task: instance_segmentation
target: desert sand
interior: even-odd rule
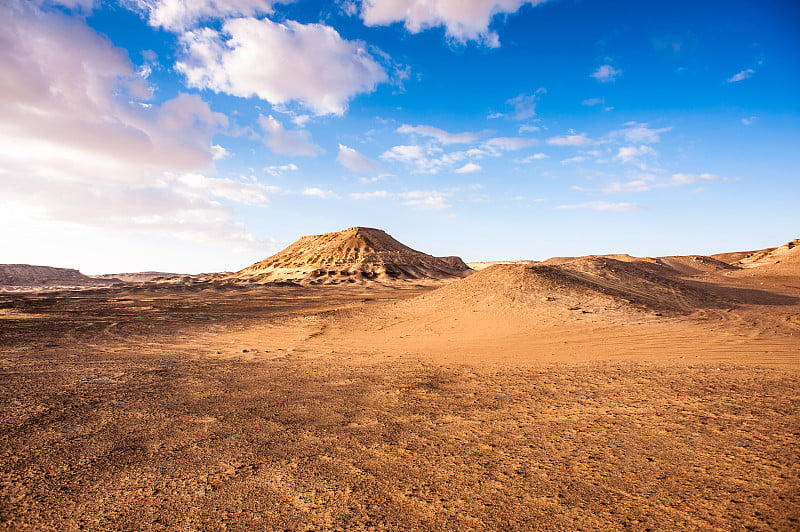
[[[798,241],[762,251],[643,259],[624,255],[555,258],[547,261],[501,261],[471,270],[456,257],[439,258],[410,249],[379,230],[355,228],[302,239],[281,253],[235,273],[69,289],[0,293],[0,519],[3,529],[298,530],[800,530],[800,248]]]

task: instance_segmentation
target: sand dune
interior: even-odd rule
[[[412,249],[402,244],[381,230],[361,227],[353,227],[343,231],[303,237],[281,252],[222,279],[227,281],[262,282],[286,281],[307,284],[335,284],[346,282],[409,280],[438,280],[462,277],[472,272],[459,257],[435,257]]]

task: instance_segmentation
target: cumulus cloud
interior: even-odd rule
[[[606,64],[600,66],[597,70],[589,75],[602,83],[615,81],[615,80],[622,72],[622,70],[615,69],[612,65]]]
[[[481,166],[475,163],[470,162],[459,168],[453,171],[456,173],[464,174],[469,173],[473,173],[478,172],[482,170]]]
[[[262,14],[271,14],[275,3],[289,3],[293,0],[147,0],[129,0],[128,3],[148,15],[148,22],[151,26],[164,28],[173,31],[179,31],[195,25],[199,21],[218,18],[240,17],[245,16],[250,17]]]
[[[594,142],[583,133],[579,134],[572,133],[567,135],[557,136],[547,139],[547,144],[557,146],[565,146],[578,147],[587,145]]]
[[[337,156],[337,160],[341,165],[350,170],[356,172],[375,172],[380,170],[380,165],[379,163],[368,158],[354,149],[341,144],[339,144],[339,152]]]
[[[183,33],[181,38],[184,48],[183,58],[176,63],[176,69],[185,75],[187,86],[248,98],[255,96],[275,105],[285,105],[296,102],[318,115],[343,115],[350,100],[359,94],[372,92],[378,84],[388,80],[387,74],[367,50],[365,43],[344,40],[334,28],[321,24],[303,24],[293,21],[278,23],[268,19],[238,18],[225,21],[220,32],[211,28],[194,29]]]
[[[749,78],[755,74],[755,70],[748,68],[737,73],[730,77],[727,81],[731,83],[739,82]]]
[[[536,6],[546,0],[362,0],[360,15],[367,26],[389,25],[398,22],[403,22],[408,32],[417,33],[432,27],[444,26],[447,36],[457,42],[477,41],[491,47],[499,47],[499,38],[496,32],[492,31],[489,27],[495,15],[514,13],[526,4]]]
[[[386,151],[381,156],[381,158],[392,161],[396,161],[406,163],[412,163],[426,158],[426,151],[422,146],[416,145],[397,145]]]
[[[323,150],[320,147],[314,144],[311,139],[311,134],[306,130],[287,130],[280,121],[270,115],[259,117],[259,123],[265,134],[264,142],[274,153],[283,154],[289,154],[307,156],[315,156]]]
[[[643,206],[635,204],[623,202],[619,203],[615,203],[603,201],[594,201],[577,204],[561,205],[554,208],[561,210],[566,210],[585,209],[601,211],[624,212],[640,211],[647,210]]]
[[[138,76],[126,53],[88,27],[83,20],[36,8],[33,4],[11,2],[0,4],[0,203],[22,207],[31,219],[46,220],[55,227],[65,223],[119,230],[153,230],[200,239],[222,239],[229,242],[257,243],[240,224],[233,222],[233,210],[218,200],[263,204],[272,190],[255,184],[202,176],[205,171],[213,170],[213,158],[222,152],[211,143],[214,134],[227,129],[227,117],[213,111],[199,96],[183,94],[160,104],[139,105],[152,94],[145,81]]]
[[[443,144],[460,144],[473,142],[479,138],[479,134],[470,132],[456,133],[451,133],[435,127],[426,125],[420,125],[414,126],[403,124],[396,131],[404,134],[415,134],[420,136],[432,138]]]
[[[212,158],[215,160],[220,160],[228,158],[232,155],[227,149],[222,146],[218,145],[211,145]]]

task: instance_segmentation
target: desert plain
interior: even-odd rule
[[[800,518],[800,241],[753,252],[649,258],[612,255],[466,265],[456,257],[437,258],[407,248],[379,230],[355,228],[302,239],[285,251],[239,272],[198,276],[140,276],[69,287],[6,285],[0,296],[0,528],[12,530],[799,530]]]

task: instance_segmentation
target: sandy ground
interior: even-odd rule
[[[3,529],[284,530],[799,530],[800,521],[800,282],[794,277],[737,276],[723,273],[693,275],[693,288],[709,294],[708,305],[661,312],[595,300],[578,303],[565,299],[472,297],[415,284],[301,287],[165,286],[1,295],[0,302],[0,520]]]

